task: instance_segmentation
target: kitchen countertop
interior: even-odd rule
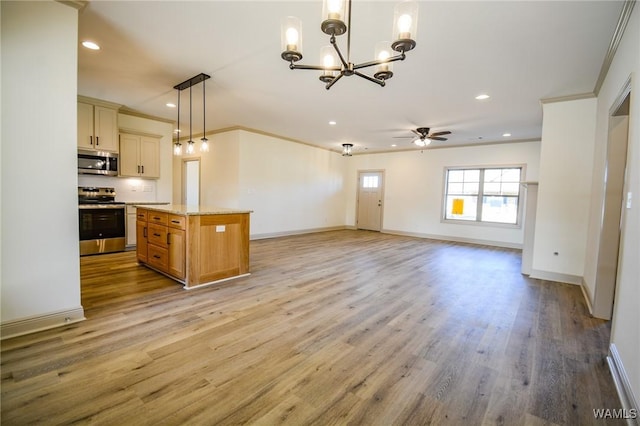
[[[150,210],[182,215],[210,215],[233,214],[239,214],[252,213],[252,210],[233,209],[211,206],[184,205],[178,204],[170,204],[166,205],[141,205],[141,207]]]
[[[140,201],[136,202],[132,201],[126,201],[125,204],[126,205],[166,205],[170,204],[170,202],[156,201]]]

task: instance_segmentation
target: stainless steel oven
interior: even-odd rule
[[[79,207],[80,256],[84,255],[124,251],[126,243],[125,238],[125,203],[115,202],[115,190],[111,188],[78,187]]]

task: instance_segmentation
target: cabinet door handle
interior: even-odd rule
[[[142,165],[141,168],[142,174],[144,174],[144,165]]]
[[[93,145],[93,136],[88,137],[90,138],[90,145]]]
[[[147,238],[147,227],[144,227],[143,230],[143,237],[146,238]]]
[[[100,145],[99,144],[99,136],[96,136],[96,146]]]
[[[162,235],[157,233],[156,233],[152,234],[157,237],[160,237]]]
[[[176,224],[180,224],[180,221],[176,220],[171,220],[172,223]]]
[[[158,255],[153,255],[154,258],[158,259],[162,258]]]
[[[170,235],[172,234],[168,233],[167,234],[166,242],[168,246],[170,243]]]

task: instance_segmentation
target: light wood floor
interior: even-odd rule
[[[476,425],[608,424],[594,419],[593,408],[621,408],[605,360],[609,336],[608,323],[589,317],[579,287],[529,279],[520,274],[520,253],[516,251],[387,235],[364,231],[338,231],[251,242],[251,276],[188,292],[175,283],[137,264],[133,252],[81,258],[82,299],[88,321],[2,342],[2,425],[91,423],[121,425],[248,424]]]

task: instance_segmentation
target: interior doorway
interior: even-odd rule
[[[625,179],[627,164],[630,95],[630,83],[618,98],[611,110],[606,151],[606,158],[604,178],[604,195],[602,209],[603,214],[602,218],[596,268],[596,278],[593,308],[593,315],[599,318],[608,319],[612,317],[618,266],[620,256],[621,236],[625,221],[625,215],[627,200]]]
[[[356,228],[375,231],[380,231],[382,227],[383,198],[384,188],[384,175],[383,171],[358,171],[358,178],[357,208],[356,221]]]
[[[200,205],[200,159],[198,158],[183,159],[183,204],[196,206]]]

